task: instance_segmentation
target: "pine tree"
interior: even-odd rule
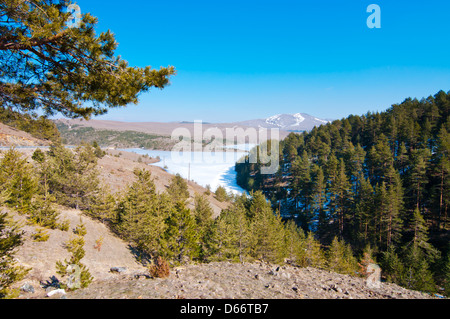
[[[360,248],[364,247],[371,243],[375,243],[374,237],[374,217],[373,219],[375,208],[375,193],[373,188],[369,181],[361,175],[359,181],[359,187],[355,199],[355,210],[353,224],[353,232],[352,241],[354,242],[353,246]]]
[[[49,154],[49,165],[48,174],[46,174],[49,192],[53,193],[59,204],[78,209],[90,209],[93,203],[95,198],[100,192],[100,184],[97,167],[97,159],[94,154],[92,146],[85,144],[76,148],[75,151],[67,149],[62,144],[56,144],[50,148]]]
[[[336,236],[332,242],[327,255],[327,268],[331,270],[339,273],[344,274],[354,275],[357,269],[357,261],[352,252],[350,245],[345,244],[345,242],[339,240]]]
[[[219,261],[226,260],[236,261],[242,262],[250,257],[250,249],[252,245],[252,235],[250,231],[250,227],[249,222],[246,217],[246,212],[244,206],[238,203],[234,203],[229,209],[223,210],[221,214],[213,223],[211,235],[213,236],[208,237],[209,256],[209,260],[215,260]]]
[[[68,9],[70,1],[66,0],[57,1],[49,0],[23,1],[6,0],[0,3],[3,21],[9,21],[3,24],[0,36],[0,62],[2,66],[2,81],[0,85],[0,96],[3,108],[14,108],[24,113],[33,113],[40,109],[45,115],[53,115],[60,112],[67,117],[83,117],[87,119],[94,115],[105,114],[109,108],[125,106],[131,103],[137,104],[139,94],[148,91],[153,87],[163,89],[169,82],[169,77],[175,74],[175,69],[171,67],[154,70],[149,67],[141,68],[130,67],[127,62],[115,54],[117,43],[111,30],[98,35],[94,32],[98,20],[89,13],[82,14],[79,24],[68,26],[72,16]]]
[[[404,270],[403,281],[404,279],[403,285],[409,289],[422,291],[429,292],[436,292],[436,285],[434,281],[432,273],[430,269],[430,265],[422,249],[416,244],[412,244],[405,249],[404,266],[405,264]]]
[[[435,261],[439,258],[440,254],[438,250],[429,243],[428,232],[428,228],[424,219],[421,213],[418,209],[415,209],[413,219],[410,225],[410,229],[409,229],[412,233],[412,239],[409,244],[410,246],[414,246],[414,249],[420,250],[424,254],[426,255],[431,262]]]
[[[285,246],[284,250],[286,251],[286,256],[289,261],[293,263],[301,266],[305,266],[306,252],[306,241],[305,234],[303,230],[298,228],[296,224],[293,220],[289,220],[285,226]]]
[[[178,174],[176,174],[172,179],[170,184],[168,187],[167,192],[171,197],[174,202],[187,200],[189,197],[188,185],[185,179],[184,179]]]
[[[70,259],[63,262],[57,260],[56,265],[57,273],[63,277],[67,277],[72,274],[70,269],[73,264],[80,269],[80,278],[81,288],[86,288],[93,280],[93,278],[87,267],[81,262],[85,255],[84,247],[85,243],[83,236],[77,236],[73,238],[66,243],[66,248],[71,255]],[[64,284],[62,286],[67,289],[76,289],[66,286],[68,285]]]
[[[429,149],[419,149],[412,151],[412,157],[411,166],[412,166],[409,177],[409,191],[411,199],[414,203],[414,209],[421,209],[424,202],[424,189],[426,191],[428,162],[430,155]]]
[[[59,211],[55,209],[50,201],[45,199],[41,197],[38,197],[33,204],[30,214],[30,220],[34,223],[42,227],[46,227],[51,229],[55,229],[59,227],[58,220],[60,215]]]
[[[212,222],[213,218],[213,210],[208,200],[204,195],[196,194],[194,198],[194,213],[195,219],[198,225],[202,228],[206,227]]]
[[[350,204],[353,199],[352,196],[350,184],[348,180],[347,176],[345,172],[345,165],[343,159],[341,159],[338,166],[333,182],[329,185],[330,201],[329,205],[330,207],[330,211],[332,222],[334,226],[333,233],[337,235],[341,239],[343,239],[344,233],[344,225],[345,223],[351,208]]]
[[[228,195],[225,188],[224,187],[219,185],[215,191],[216,199],[221,202],[224,202],[228,200]]]
[[[450,135],[444,127],[442,127],[438,135],[436,151],[433,157],[433,174],[437,180],[433,193],[436,202],[437,212],[435,215],[435,223],[437,228],[440,229],[442,222],[444,223],[443,227],[445,228],[448,215],[448,206],[450,202],[450,161]]]
[[[264,260],[270,262],[280,262],[283,258],[284,253],[283,248],[284,228],[279,214],[274,214],[270,204],[266,200],[262,192],[259,191],[251,195],[253,196],[249,212],[250,214],[251,232],[254,238],[254,245],[252,248],[252,254],[254,258]]]
[[[314,234],[310,231],[306,237],[305,246],[305,255],[304,260],[301,264],[306,267],[323,268],[326,266],[326,258],[324,253],[321,248],[320,242],[314,238]]]
[[[14,259],[14,255],[17,248],[23,244],[23,232],[18,229],[17,226],[11,225],[7,220],[7,213],[0,213],[0,299],[9,298],[13,298],[17,296],[18,292],[11,288],[13,284],[23,279],[28,272],[24,267],[18,265]]]
[[[321,167],[314,164],[312,168],[314,178],[312,182],[312,211],[313,217],[317,222],[316,226],[316,230],[320,237],[323,237],[327,233],[328,229],[328,219],[324,208],[326,200],[326,190],[325,179],[323,171]]]
[[[0,190],[8,194],[8,198],[6,202],[9,206],[15,208],[20,212],[27,213],[31,210],[33,196],[38,192],[37,183],[32,170],[32,167],[22,155],[17,151],[11,148],[0,161]]]
[[[163,235],[164,240],[162,243],[163,246],[160,251],[161,253],[166,259],[171,260],[176,264],[183,264],[192,259],[199,257],[199,253],[200,247],[198,243],[199,238],[194,217],[190,210],[186,208],[184,202],[177,202],[171,213],[167,218],[165,223],[167,226]]]
[[[123,236],[137,245],[140,249],[144,250],[148,253],[157,253],[160,247],[163,235],[166,230],[165,220],[172,211],[172,205],[167,206],[160,201],[171,202],[166,196],[158,196],[155,185],[152,179],[150,171],[137,169],[134,172],[136,180],[129,186],[124,195],[117,208],[117,218],[116,227]]]
[[[383,270],[383,274],[388,282],[394,283],[399,285],[403,285],[405,281],[404,282],[405,267],[401,259],[396,252],[394,246],[390,246],[386,251],[382,253],[381,263],[381,267]]]

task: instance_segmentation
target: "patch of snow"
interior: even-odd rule
[[[294,126],[298,126],[303,122],[305,121],[305,118],[299,113],[295,114],[293,116],[296,122],[296,123],[292,125]]]
[[[321,122],[322,123],[326,123],[324,124],[331,122],[329,121],[323,120],[316,118],[314,118],[315,120]]]
[[[280,126],[278,123],[278,122],[280,119],[281,115],[279,115],[281,114],[270,117],[266,119],[266,123],[269,124],[273,125]]]

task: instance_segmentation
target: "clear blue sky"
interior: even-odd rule
[[[82,12],[88,12],[99,18],[98,31],[112,30],[119,44],[118,53],[133,66],[175,66],[179,74],[171,79],[172,85],[161,91],[154,90],[141,96],[141,104],[123,109],[113,110],[97,119],[132,121],[190,121],[198,119],[209,122],[227,122],[266,117],[281,113],[306,113],[323,118],[341,118],[353,114],[363,115],[368,111],[382,111],[408,97],[422,98],[441,90],[450,91],[450,0],[341,0],[268,0],[208,0],[204,1],[152,0],[119,1],[115,0],[77,0]],[[366,12],[368,5],[374,3],[381,7],[381,29],[368,29],[366,22],[370,14]]]

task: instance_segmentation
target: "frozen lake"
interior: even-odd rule
[[[235,145],[228,148],[234,148],[242,151],[235,152],[231,151],[227,152],[185,152],[181,153],[168,151],[137,149],[124,149],[123,151],[133,152],[142,155],[146,154],[153,158],[160,157],[160,162],[151,165],[160,167],[172,174],[179,174],[184,178],[189,179],[204,187],[210,185],[212,191],[216,190],[218,186],[223,186],[229,192],[239,194],[247,192],[236,184],[236,180],[235,163],[246,154],[245,151],[253,147],[253,145]]]

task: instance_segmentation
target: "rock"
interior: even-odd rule
[[[122,273],[127,271],[127,268],[125,267],[111,267],[110,270],[110,272],[117,273]]]
[[[65,295],[66,293],[64,289],[55,289],[57,290],[53,290],[47,293],[47,297],[52,297],[56,295]]]
[[[20,288],[21,290],[21,291],[29,293],[35,293],[35,289],[34,288],[31,284],[27,283],[26,283]]]

